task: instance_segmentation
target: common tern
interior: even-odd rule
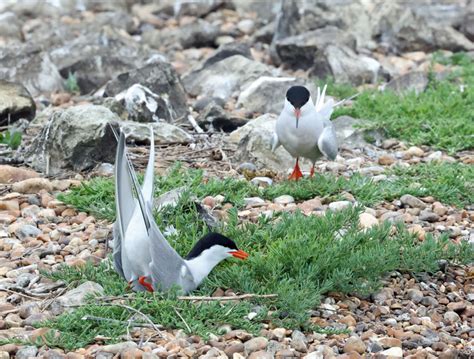
[[[298,180],[302,175],[299,165],[299,157],[308,158],[313,164],[310,172],[310,176],[314,175],[315,162],[323,155],[331,160],[336,158],[338,151],[338,144],[335,130],[330,118],[335,106],[338,106],[349,99],[346,99],[335,104],[333,98],[325,102],[325,95],[327,87],[326,84],[321,92],[319,86],[318,89],[317,99],[314,105],[310,93],[306,87],[302,86],[292,86],[287,90],[284,107],[276,122],[275,131],[272,140],[272,152],[281,145],[297,160],[289,179]]]
[[[150,152],[143,185],[140,187],[133,167],[127,156],[125,137],[122,131],[119,136],[115,164],[115,190],[116,212],[117,218],[113,228],[114,240],[113,260],[116,271],[128,282],[130,287],[136,291],[145,291],[165,290],[178,285],[186,293],[197,288],[217,264],[223,260],[232,256],[239,259],[246,259],[248,254],[238,248],[234,241],[218,233],[210,233],[201,238],[195,245],[185,260],[172,248],[159,229],[152,215],[152,207],[154,187],[154,145],[153,130],[151,129]]]

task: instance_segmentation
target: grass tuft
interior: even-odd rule
[[[474,249],[466,242],[456,246],[445,236],[434,238],[428,234],[425,242],[420,242],[401,225],[394,229],[387,223],[362,232],[357,225],[362,206],[320,216],[306,216],[299,212],[275,214],[272,219],[261,217],[257,223],[239,223],[236,209],[229,210],[229,219],[221,231],[235,240],[242,249],[250,253],[249,259],[244,262],[231,259],[220,264],[193,295],[210,295],[218,288],[231,288],[237,293],[278,294],[276,299],[259,299],[235,303],[192,303],[178,300],[175,292],[161,293],[137,293],[123,303],[146,314],[156,323],[168,328],[177,328],[206,337],[210,332],[217,333],[224,324],[256,334],[263,323],[333,333],[333,328],[312,328],[309,321],[310,311],[317,308],[321,295],[333,291],[350,294],[368,294],[377,290],[384,275],[395,270],[406,272],[434,272],[438,270],[438,260],[443,259],[462,263],[474,260]],[[191,192],[199,196],[223,194],[238,207],[244,196],[258,194],[271,198],[284,193],[303,198],[316,195],[326,197],[339,195],[341,191],[350,189],[363,202],[377,201],[388,196],[398,196],[402,188],[381,183],[374,184],[364,177],[355,176],[351,179],[335,179],[331,176],[301,181],[299,185],[283,182],[261,192],[247,182],[234,179],[204,181],[201,171],[183,171],[179,166],[173,168],[169,176],[157,178],[159,193],[184,185]],[[126,325],[80,319],[87,315],[124,321],[141,319],[122,307],[106,305],[95,299],[72,313],[68,313],[40,325],[61,331],[61,336],[50,339],[55,346],[72,349],[92,343],[97,335],[113,338],[109,342],[118,341],[126,331]],[[167,207],[156,218],[160,226],[173,225],[178,233],[167,237],[170,243],[183,257],[187,254],[197,239],[206,233],[207,229],[194,204],[190,194],[182,197],[175,208]],[[80,206],[80,210],[97,211],[109,219],[113,218],[113,187],[111,179],[95,179],[85,186],[74,189],[68,194],[62,196],[62,201]],[[114,272],[107,261],[98,266],[88,265],[84,269],[65,268],[47,275],[73,285],[91,280],[103,285],[106,295],[121,295],[127,285]],[[409,178],[419,176],[420,181],[432,171],[440,173],[440,168],[424,165],[407,174],[405,186]],[[454,200],[467,200],[462,191],[454,192],[435,186],[423,190],[434,191]],[[406,176],[402,169],[395,169],[393,175]],[[252,310],[259,314],[250,321],[247,316]],[[461,179],[448,184],[458,186],[465,182]],[[446,175],[450,177],[460,169],[453,169],[452,173],[448,171]]]
[[[474,148],[474,61],[468,56],[460,53],[447,58],[440,55],[434,56],[434,61],[453,66],[454,70],[444,80],[437,80],[433,74],[429,75],[430,81],[427,89],[418,95],[412,92],[400,95],[388,90],[382,92],[374,90],[363,91],[354,101],[353,106],[336,109],[333,118],[342,115],[346,115],[370,121],[367,128],[383,130],[388,137],[395,137],[416,145],[428,145],[434,148],[445,150],[452,154],[458,151]],[[328,93],[340,95],[340,87],[344,88],[343,84],[333,88],[329,87]],[[349,90],[344,90],[343,96],[350,94]]]

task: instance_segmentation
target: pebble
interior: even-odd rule
[[[256,351],[260,351],[265,349],[267,347],[268,343],[268,339],[264,337],[257,337],[249,340],[244,343],[244,345],[245,351],[247,355],[252,353]]]
[[[240,31],[245,34],[249,34],[253,32],[255,27],[255,23],[253,20],[249,19],[243,19],[237,23],[237,27],[239,30]]]
[[[414,196],[409,194],[406,194],[400,197],[400,199],[401,203],[407,206],[409,206],[415,208],[425,209],[427,206],[423,201],[419,199]]]
[[[248,198],[244,198],[244,202],[247,207],[259,207],[265,205],[265,201],[261,198],[257,197],[246,197]]]
[[[421,221],[425,221],[433,223],[433,222],[437,222],[439,219],[439,215],[428,210],[424,210],[422,211],[421,212],[419,218]]]
[[[271,178],[267,177],[254,177],[250,182],[255,185],[261,187],[265,188],[270,186],[273,184],[273,180]]]
[[[459,321],[460,319],[460,317],[456,312],[452,311],[448,311],[446,312],[445,312],[443,317],[445,321],[449,324],[453,324]]]
[[[420,303],[424,297],[423,292],[417,289],[413,288],[407,291],[407,295],[408,299],[409,299],[416,304]]]
[[[414,146],[410,147],[404,152],[411,158],[412,156],[419,157],[423,157],[425,153],[421,148]]]
[[[292,196],[288,195],[281,195],[283,196],[276,197],[273,201],[274,203],[284,205],[285,205],[296,202],[295,201],[295,200]]]
[[[365,353],[366,349],[366,345],[365,344],[360,338],[356,337],[351,337],[349,338],[348,338],[345,344],[343,349],[345,353],[355,352],[361,354]]]
[[[359,215],[359,223],[360,227],[365,228],[370,228],[379,224],[378,219],[373,215],[369,213],[364,212]]]
[[[38,350],[36,346],[27,346],[20,348],[16,353],[16,358],[19,359],[28,359],[32,357],[36,357],[36,355],[38,352]]]
[[[342,210],[351,206],[353,204],[349,201],[337,201],[329,204],[329,209],[333,211],[338,211]]]
[[[380,165],[387,166],[391,165],[396,162],[396,160],[393,156],[389,155],[383,155],[378,158],[378,162]]]
[[[12,191],[20,193],[31,194],[35,194],[42,190],[46,190],[48,192],[52,192],[53,188],[52,184],[48,179],[42,178],[31,178],[12,184]]]
[[[401,347],[394,347],[380,352],[380,354],[385,356],[388,359],[403,358],[403,351]]]

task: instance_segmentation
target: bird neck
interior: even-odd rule
[[[185,260],[186,264],[191,272],[193,276],[195,283],[199,285],[208,275],[211,271],[220,261],[224,259],[219,256],[217,256],[209,250],[206,250],[200,254],[200,255],[189,260]]]

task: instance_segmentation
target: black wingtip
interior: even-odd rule
[[[306,87],[302,86],[291,86],[287,91],[286,95],[286,99],[296,108],[300,108],[305,105],[308,101],[310,97],[310,93],[308,89]]]

